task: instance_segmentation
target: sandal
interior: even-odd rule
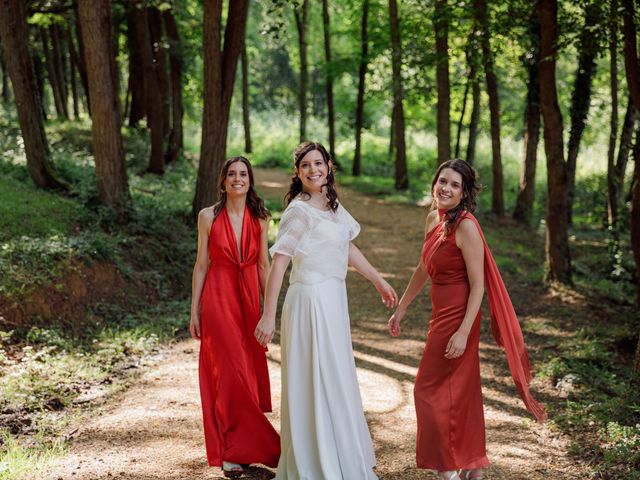
[[[483,469],[479,468],[481,469],[466,470],[466,469],[461,470],[460,475],[460,479],[463,480],[482,480],[483,478]]]
[[[437,473],[438,477],[438,480],[462,480],[457,471],[441,471]]]
[[[244,472],[242,465],[232,462],[223,461],[223,473],[226,478],[238,478],[242,476]]]

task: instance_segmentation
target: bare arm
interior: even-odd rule
[[[391,336],[396,337],[400,335],[400,323],[406,313],[406,310],[424,286],[429,277],[428,273],[424,264],[421,259],[416,267],[404,292],[396,310],[388,322],[388,329]],[[433,228],[437,222],[437,212],[435,211],[428,214],[425,224],[425,236]]]
[[[210,228],[213,222],[213,211],[209,208],[205,208],[199,212],[198,219],[198,242],[197,255],[192,276],[192,292],[191,313],[190,330],[191,334],[194,339],[200,339],[201,335],[200,301],[205,280],[209,266],[209,261],[208,245]]]
[[[454,358],[461,356],[465,351],[468,336],[479,311],[484,293],[484,244],[475,223],[469,219],[463,219],[456,231],[456,243],[461,250],[465,262],[470,288],[465,315],[461,325],[451,338],[447,347],[445,357]]]
[[[355,268],[358,272],[372,283],[381,296],[383,302],[387,307],[392,308],[397,305],[398,299],[395,291],[369,262],[359,249],[350,241],[348,258],[349,264]]]
[[[266,346],[273,338],[275,331],[275,319],[277,308],[277,301],[285,273],[291,259],[289,256],[278,253],[273,256],[273,260],[266,283],[266,291],[264,299],[264,307],[262,317],[257,325],[254,333],[257,340],[261,345]]]
[[[268,231],[269,219],[260,219],[261,232],[260,243],[260,248],[258,262],[258,273],[260,289],[263,297],[265,293],[266,283],[270,267],[268,251]]]

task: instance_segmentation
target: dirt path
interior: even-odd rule
[[[223,478],[219,469],[206,467],[197,378],[197,343],[188,339],[170,346],[161,360],[143,374],[136,385],[108,403],[74,435],[68,454],[49,465],[45,474],[38,474],[37,479],[54,480],[142,479],[179,480]],[[356,274],[350,271],[348,282],[354,348],[365,410],[373,438],[378,462],[377,472],[382,480],[404,480],[436,478],[433,473],[414,468],[415,418],[412,393],[413,381],[424,344],[429,307],[426,295],[422,294],[411,307],[403,324],[402,338],[391,341],[386,332],[388,313],[376,297],[374,289]],[[487,448],[492,464],[485,479],[573,479],[588,478],[588,467],[567,456],[568,442],[546,426],[539,427],[524,410],[509,377],[504,354],[493,345],[485,324],[480,349],[487,433]],[[401,294],[419,257],[425,211],[416,207],[386,203],[351,191],[342,191],[342,201],[364,228],[356,243]],[[257,175],[260,190],[267,196],[280,197],[288,182],[287,174],[276,171],[259,171]],[[275,413],[269,417],[278,427],[280,396],[279,347],[275,345],[270,349],[269,358]],[[245,478],[265,478],[266,469],[255,469]],[[526,286],[515,285],[514,295],[528,295]],[[539,391],[538,396],[544,401],[549,392]]]

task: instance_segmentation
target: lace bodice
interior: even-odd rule
[[[280,228],[275,244],[271,247],[270,252],[272,256],[278,253],[292,257],[292,268],[290,278],[290,283],[298,282],[308,284],[313,284],[321,282],[329,277],[345,278],[347,273],[349,244],[360,232],[360,226],[341,204],[336,212],[320,210],[299,199],[295,199],[288,206],[281,217]]]

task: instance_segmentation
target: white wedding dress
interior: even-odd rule
[[[281,323],[282,381],[281,412],[281,451],[276,480],[372,480],[377,478],[373,471],[375,460],[371,438],[364,416],[352,348],[345,281],[348,264],[349,242],[359,234],[360,226],[340,204],[336,212],[318,210],[304,201],[297,199],[291,202],[283,214],[277,241],[269,251],[293,257],[290,283],[283,306]]]

